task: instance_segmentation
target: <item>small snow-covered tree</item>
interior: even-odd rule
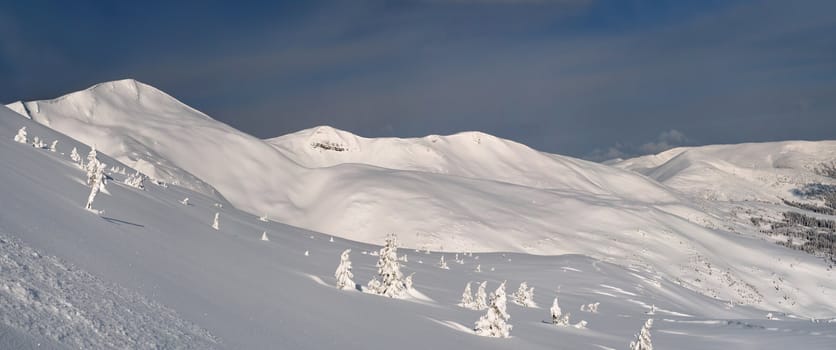
[[[551,320],[552,324],[558,325],[562,325],[560,323],[562,315],[562,311],[559,305],[558,301],[558,297],[556,296],[553,301],[553,305],[550,309],[551,316]]]
[[[486,287],[487,281],[483,281],[479,286],[476,293],[474,303],[474,309],[479,310],[484,310],[487,306],[487,300]]]
[[[583,320],[580,321],[574,325],[573,326],[574,328],[581,329],[585,329],[588,323],[587,321]]]
[[[506,309],[507,303],[505,289],[505,281],[490,295],[490,301],[487,313],[478,320],[475,325],[474,330],[477,335],[492,337],[499,337],[506,338],[510,336],[511,325],[506,322],[510,319]]]
[[[213,222],[211,227],[216,230],[219,230],[219,214],[217,211],[214,217]]]
[[[439,262],[438,262],[437,266],[442,269],[449,269],[449,268],[445,260],[443,255],[442,255]]]
[[[95,168],[96,170],[88,180],[90,184],[91,190],[86,203],[85,208],[89,210],[93,210],[92,205],[95,198],[99,191],[104,190],[105,188],[106,181],[104,173],[104,164],[99,163],[99,161],[94,158],[93,161],[98,164]]]
[[[473,309],[475,305],[474,306],[475,303],[471,289],[471,282],[468,282],[463,292],[461,301],[458,305],[464,308]]]
[[[352,249],[347,249],[341,253],[340,262],[335,273],[335,277],[337,281],[336,286],[339,289],[345,290],[346,289],[355,289],[355,284],[353,280],[352,265],[351,261],[349,259],[349,255]]]
[[[374,293],[393,298],[403,298],[406,288],[400,268],[397,255],[397,238],[393,233],[387,236],[385,245],[380,250],[378,254],[379,258],[376,265],[378,269],[378,276],[372,279],[368,284],[369,289]]]
[[[266,214],[260,217],[259,218],[260,221],[264,222],[268,222],[269,220],[268,221],[268,217]]]
[[[269,237],[267,236],[266,231],[264,231],[261,237],[261,241],[269,241]]]
[[[47,147],[45,143],[37,136],[35,136],[33,140],[32,146],[36,148],[43,149]]]
[[[585,312],[596,313],[598,312],[598,308],[600,304],[600,302],[596,302],[594,303],[587,304],[583,304],[580,306],[580,310]]]
[[[16,142],[25,144],[28,143],[28,134],[25,126],[22,127],[22,128],[18,130],[17,134],[15,135],[14,140]]]
[[[473,270],[476,272],[481,272],[481,265],[479,264],[477,264],[476,268]]]
[[[94,145],[88,154],[87,159],[87,163],[85,166],[87,173],[87,184],[90,185],[95,172],[97,172],[97,169],[103,165],[98,161],[97,156],[97,152]]]
[[[655,305],[656,304],[652,304],[649,311],[646,312],[647,315],[655,315],[655,313],[657,309]]]
[[[635,340],[630,343],[630,350],[652,350],[653,348],[650,334],[650,330],[652,326],[653,320],[652,318],[647,320],[643,327],[641,329],[639,333],[635,335]]]
[[[80,166],[82,166],[81,162],[81,158],[78,152],[76,147],[73,147],[72,151],[71,152],[70,157],[72,161]]]
[[[522,282],[519,287],[517,291],[512,295],[513,300],[516,304],[527,307],[537,307],[533,300],[534,287],[529,288],[526,282]]]
[[[186,206],[189,206],[189,198],[187,197],[185,198],[181,201],[179,202],[182,204]]]
[[[144,182],[146,178],[146,176],[138,171],[136,171],[136,173],[125,178],[124,183],[129,186],[139,189],[144,189]]]
[[[58,140],[55,140],[50,144],[49,149],[52,152],[56,152],[57,150],[57,148]]]
[[[407,291],[412,290],[413,290],[413,277],[415,273],[413,272],[412,271],[404,280],[404,285]]]

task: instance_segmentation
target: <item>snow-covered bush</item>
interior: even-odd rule
[[[513,293],[512,298],[513,302],[519,305],[526,307],[537,307],[533,299],[534,287],[529,288],[526,282],[522,282],[519,287],[517,291]]]
[[[18,130],[18,131],[14,138],[15,143],[16,142],[25,144],[28,143],[28,134],[25,126]]]
[[[187,206],[191,205],[189,203],[189,198],[187,197],[185,198],[184,199],[180,201],[180,203],[186,206]]]
[[[37,136],[35,136],[32,143],[32,146],[36,148],[42,149],[46,149],[48,147],[47,146],[44,141]]]
[[[413,277],[415,273],[413,272],[412,271],[404,280],[404,284],[407,291],[413,289]]]
[[[471,289],[471,282],[468,282],[463,292],[461,301],[458,305],[461,307],[469,309],[474,309],[475,307],[475,303]]]
[[[551,316],[551,320],[552,324],[560,326],[569,326],[570,322],[569,317],[570,319],[570,313],[563,314],[561,309],[559,306],[558,297],[556,296],[553,301],[553,305],[550,309]]]
[[[267,236],[266,231],[264,231],[260,239],[262,241],[269,241],[269,237]]]
[[[266,214],[264,215],[260,217],[259,216],[259,220],[263,222],[267,222],[269,221],[267,216]]]
[[[139,172],[140,171],[136,171],[136,173],[125,178],[124,183],[129,186],[139,189],[144,189],[144,182],[147,177]]]
[[[650,310],[645,313],[648,315],[655,315],[655,313],[657,309],[654,303],[652,306],[651,304]]]
[[[481,265],[479,264],[477,264],[476,268],[473,270],[476,272],[481,272]]]
[[[476,293],[474,303],[474,309],[479,310],[484,310],[487,306],[487,300],[486,287],[487,281],[483,281],[479,286]]]
[[[580,310],[585,312],[596,313],[598,312],[598,308],[600,304],[600,302],[596,302],[594,303],[587,304],[583,304],[580,306]]]
[[[478,320],[475,325],[474,330],[476,334],[482,336],[508,338],[513,325],[507,323],[510,317],[506,309],[507,305],[505,289],[505,282],[503,282],[494,293],[491,293],[490,300],[487,313]]]
[[[220,213],[216,212],[211,227],[216,230],[219,230],[219,214]]]
[[[57,148],[58,140],[55,140],[50,144],[49,149],[52,152],[56,152],[57,150]]]
[[[652,319],[648,319],[638,334],[635,335],[635,340],[630,343],[630,350],[653,350],[650,333],[650,328],[652,327],[653,319]]]
[[[355,284],[353,280],[352,265],[351,261],[349,259],[349,255],[352,249],[347,249],[342,252],[339,265],[338,266],[335,273],[336,283],[336,287],[343,290],[348,289],[355,289]]]
[[[83,168],[83,166],[81,158],[75,146],[73,148],[70,155],[71,160],[78,165]]]
[[[407,288],[404,282],[397,256],[397,238],[393,233],[387,236],[385,246],[380,249],[378,261],[376,265],[378,269],[378,275],[368,283],[369,290],[373,293],[393,298],[402,298]]]

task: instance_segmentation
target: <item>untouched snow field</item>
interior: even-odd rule
[[[694,349],[721,348],[834,348],[836,334],[836,278],[820,259],[767,242],[747,232],[737,234],[705,224],[725,221],[725,208],[628,171],[538,152],[516,143],[474,133],[413,139],[366,140],[331,128],[317,128],[264,142],[214,120],[141,83],[129,80],[103,84],[56,100],[14,105],[33,121],[0,107],[0,174],[3,208],[0,212],[0,348],[155,348],[336,348],[624,349],[649,317],[656,319],[651,334],[657,348]],[[408,257],[403,269],[415,275],[415,289],[426,297],[397,300],[332,287],[340,252],[350,247],[356,282],[365,285],[375,273],[376,250],[387,232],[397,232]],[[467,281],[488,281],[488,292],[507,279],[509,293],[524,281],[535,288],[536,309],[509,304],[511,339],[492,339],[472,335],[472,325],[484,312],[456,307]],[[101,214],[82,209],[89,189],[84,183],[85,173],[68,159],[73,146],[85,157],[90,148],[58,132],[97,146],[108,168],[120,162],[170,184],[166,188],[147,181],[145,191],[122,185],[123,175],[117,174],[93,205]],[[572,313],[571,322],[588,321],[587,329],[563,328],[543,322],[558,288],[562,310]],[[48,142],[59,140],[57,153],[12,141],[21,126]],[[601,302],[599,313],[580,312],[580,305]],[[504,149],[510,154],[495,163],[488,156]],[[449,262],[449,271],[435,266],[442,255]],[[220,230],[210,228],[215,213],[220,213]],[[262,215],[315,231],[257,218]],[[309,145],[328,140],[332,150]],[[428,157],[409,157],[409,152],[430,152]],[[479,156],[480,145],[491,147]],[[536,167],[520,159],[543,163]],[[645,314],[655,305],[655,315]]]

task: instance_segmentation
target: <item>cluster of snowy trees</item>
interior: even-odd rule
[[[477,335],[492,337],[497,337],[506,338],[510,336],[510,332],[513,326],[508,323],[510,316],[507,312],[507,299],[505,289],[506,282],[504,280],[497,289],[489,296],[488,300],[487,313],[480,318],[475,324],[474,331]]]
[[[393,298],[405,298],[409,290],[413,290],[413,277],[414,273],[406,276],[400,270],[400,261],[402,260],[397,254],[397,250],[398,244],[396,235],[390,233],[385,240],[385,244],[377,254],[378,260],[376,264],[377,270],[377,275],[367,284],[367,288],[363,289],[366,292]],[[352,265],[349,257],[351,250],[347,249],[341,255],[340,262],[335,272],[336,286],[339,289],[359,289],[359,287],[353,280]]]
[[[31,145],[36,148],[43,149],[48,149],[52,152],[56,152],[57,148],[58,140],[54,140],[48,147],[44,140],[37,136],[35,136],[32,141]],[[16,142],[24,144],[29,144],[28,133],[25,126],[20,128],[13,139]]]

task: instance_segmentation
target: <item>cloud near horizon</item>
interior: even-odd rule
[[[141,8],[118,3],[102,4],[33,3],[0,5],[0,73],[6,78],[0,89],[2,102],[50,98],[103,81],[131,77],[150,84],[221,121],[261,138],[272,137],[319,125],[331,125],[366,137],[391,136],[409,137],[477,130],[518,141],[544,151],[593,158],[654,153],[677,145],[799,139],[836,139],[836,38],[829,34],[836,30],[836,3],[821,0],[800,3],[727,1],[684,2],[662,1],[651,4],[635,1],[545,1],[511,5],[488,1],[414,1],[392,3],[376,1],[243,4],[232,8],[212,3],[200,7],[151,1]]]

